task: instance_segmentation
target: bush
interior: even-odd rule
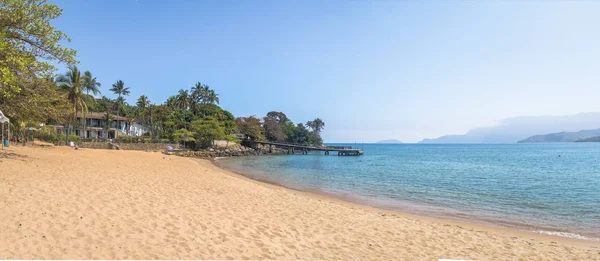
[[[114,141],[117,143],[137,143],[138,141],[138,137],[128,136],[118,136]]]
[[[225,140],[228,141],[238,143],[240,143],[242,140],[238,137],[230,135],[226,135],[228,136],[225,136]]]
[[[86,142],[107,142],[107,140],[106,139],[90,138],[82,138],[81,141]]]
[[[79,136],[75,135],[69,135],[68,137],[68,141],[70,142],[74,142],[76,143],[81,141],[81,138]]]
[[[59,142],[57,143],[63,142],[63,145],[66,138],[66,135],[64,134],[58,134],[56,137],[55,142]]]
[[[51,127],[47,126],[45,126],[41,128],[34,132],[33,137],[43,141],[49,142],[53,142],[57,141],[58,137],[58,134],[57,134],[55,129]]]
[[[152,139],[145,139],[144,142],[147,143],[170,143],[172,142],[168,139],[150,138]]]

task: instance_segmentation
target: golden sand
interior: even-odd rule
[[[515,230],[411,215],[372,208],[253,181],[216,167],[208,161],[138,151],[76,150],[68,148],[36,148],[12,147],[7,150],[27,157],[0,158],[0,259],[270,259],[383,260],[435,260],[439,258],[494,260],[600,260],[600,243],[542,235]]]

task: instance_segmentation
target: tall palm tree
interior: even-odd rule
[[[105,114],[106,113],[104,117],[105,124],[104,124],[103,128],[105,136],[105,139],[108,139],[109,136],[110,124],[112,121],[112,117],[110,113],[110,111],[107,107]]]
[[[84,79],[81,75],[81,73],[77,67],[73,66],[74,67],[69,67],[69,71],[63,75],[59,75],[56,80],[57,83],[60,89],[66,91],[68,100],[72,103],[74,111],[72,122],[74,128],[77,117],[77,112],[79,107],[81,112],[84,126],[84,135],[85,133],[85,125],[86,121],[85,114],[88,110],[87,105],[85,101],[83,93],[84,85]],[[68,144],[68,137],[67,142]]]
[[[180,89],[176,97],[176,103],[177,107],[183,110],[187,110],[190,104],[190,96],[188,91],[186,90]]]
[[[219,98],[217,93],[213,90],[209,90],[207,99],[209,103],[214,104],[219,104]]]
[[[119,115],[121,114],[121,110],[126,104],[125,99],[121,96],[114,100],[113,107],[112,109],[116,111],[115,115]]]
[[[111,89],[109,90],[118,95],[117,103],[116,106],[117,114],[119,113],[119,109],[122,104],[124,103],[124,98],[123,100],[122,96],[127,96],[130,94],[129,87],[125,87],[125,83],[121,80],[119,80],[113,84]]]
[[[136,105],[138,109],[138,117],[141,118],[142,122],[141,120],[142,125],[147,123],[146,119],[148,108],[149,110],[150,102],[147,96],[143,95],[141,95],[138,99]]]
[[[101,93],[99,89],[101,87],[101,83],[96,80],[96,77],[93,77],[90,71],[85,71],[83,76],[84,80],[83,91],[85,91],[88,96],[91,91],[93,95],[97,95]]]
[[[150,101],[149,101],[147,96],[143,95],[141,95],[138,99],[136,105],[138,108],[143,109],[147,108],[150,104]]]
[[[202,82],[197,82],[191,89],[191,94],[190,92],[191,100],[191,105],[193,105],[198,104],[202,102],[202,98],[203,86],[201,83]]]

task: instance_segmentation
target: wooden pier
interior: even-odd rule
[[[323,151],[325,155],[329,155],[333,152],[337,152],[337,156],[359,156],[364,154],[363,149],[354,149],[349,146],[327,146],[321,147],[309,146],[293,144],[262,141],[243,140],[241,144],[254,148],[256,148],[259,144],[263,146],[269,146],[269,150],[271,151],[273,147],[279,147],[277,148],[287,149],[287,154],[296,154],[298,151],[302,154],[308,154],[309,151]]]

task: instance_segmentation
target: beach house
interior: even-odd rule
[[[130,127],[126,118],[121,116],[114,115],[110,114],[110,121],[107,123],[106,117],[106,113],[90,112],[85,114],[85,131],[84,128],[84,120],[82,117],[81,113],[77,112],[77,121],[73,129],[69,124],[65,129],[65,125],[56,125],[48,124],[48,126],[54,127],[58,134],[63,134],[76,135],[82,138],[94,138],[101,139],[108,138],[112,139],[118,137],[119,135],[138,136],[139,132],[129,132]]]

